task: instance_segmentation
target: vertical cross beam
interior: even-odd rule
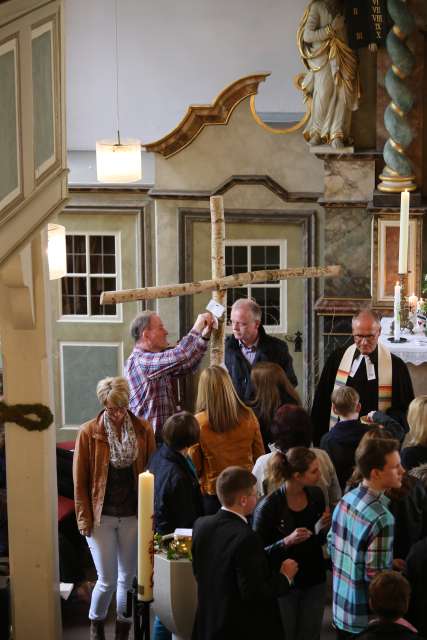
[[[212,196],[210,200],[211,224],[211,254],[212,276],[213,279],[225,277],[225,225],[223,201],[222,196]],[[226,317],[226,314],[219,320],[218,329],[214,330],[212,335],[211,342],[210,361],[211,365],[221,365],[224,361],[224,348]],[[226,308],[227,304],[227,293],[226,288],[213,292],[213,299]]]

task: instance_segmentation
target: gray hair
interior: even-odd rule
[[[361,316],[370,316],[374,322],[380,326],[381,324],[381,318],[380,314],[376,312],[376,311],[369,307],[365,307],[360,309],[353,315],[352,322],[352,324],[359,320]]]
[[[136,316],[132,322],[130,326],[130,334],[136,343],[139,339],[141,334],[145,329],[149,327],[151,317],[156,313],[150,310],[145,310]]]
[[[250,311],[255,321],[261,321],[262,316],[262,312],[261,308],[258,303],[254,300],[250,298],[239,298],[234,302],[232,306],[231,311],[236,310],[240,308],[244,308]]]

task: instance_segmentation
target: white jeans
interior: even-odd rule
[[[111,600],[115,589],[117,593],[117,619],[131,621],[124,616],[126,608],[127,591],[131,590],[133,579],[136,574],[137,566],[137,517],[133,516],[121,518],[110,516],[101,516],[100,527],[94,527],[92,534],[86,538],[97,572],[97,581],[92,594],[89,619],[100,621],[106,618]]]

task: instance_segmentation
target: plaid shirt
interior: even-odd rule
[[[375,574],[392,566],[393,549],[394,518],[387,507],[389,500],[382,494],[361,485],[344,495],[334,510],[331,529],[328,535],[328,544],[333,567],[333,617],[335,625],[341,630],[355,634],[365,629],[368,624],[368,585]]]
[[[149,352],[135,346],[125,365],[124,374],[128,380],[130,388],[130,409],[133,414],[144,418],[149,421],[156,433],[160,434],[164,423],[176,410],[176,404],[173,391],[173,377],[185,374],[195,370],[206,351],[208,343],[198,332],[192,330],[178,343],[176,347],[159,352]]]

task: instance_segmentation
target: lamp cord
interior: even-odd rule
[[[117,131],[118,145],[121,145],[120,138],[120,134],[119,111],[119,72],[118,49],[118,0],[115,0],[115,46],[116,78],[116,101],[117,123]]]

